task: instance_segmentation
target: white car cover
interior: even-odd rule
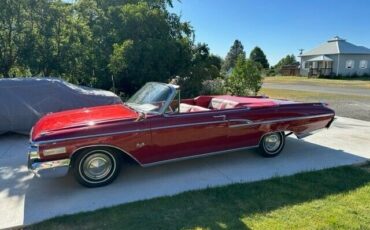
[[[86,107],[122,103],[121,99],[112,92],[85,87],[77,86],[58,79],[50,78],[15,78],[11,79],[0,79],[0,135],[8,132],[12,132],[24,134],[29,134],[32,127],[39,119],[47,113]]]

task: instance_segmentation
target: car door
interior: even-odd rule
[[[255,121],[259,120],[261,115],[257,112],[246,108],[241,108],[237,109],[231,109],[226,113],[227,117],[228,125],[228,136],[227,140],[229,149],[235,149],[249,147],[254,147],[258,145],[260,139],[262,134],[264,133],[259,124],[255,124]]]
[[[151,155],[146,157],[148,163],[153,162],[164,161],[172,159],[191,157],[198,155],[220,151],[227,149],[228,122],[223,111],[204,111],[200,112],[178,113],[160,115],[149,118],[150,119],[151,141]]]

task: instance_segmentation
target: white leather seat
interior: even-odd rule
[[[211,110],[200,106],[185,104],[187,103],[180,103],[180,113],[197,112],[204,111],[206,111]]]
[[[236,102],[229,100],[218,98],[212,98],[210,103],[209,108],[216,109],[216,110],[225,109],[235,108],[238,104],[238,102]]]
[[[180,113],[185,113],[190,112],[190,110],[192,106],[192,105],[187,104],[183,103],[180,103],[179,109]]]

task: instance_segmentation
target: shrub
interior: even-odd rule
[[[273,67],[270,68],[266,70],[265,71],[265,76],[269,77],[270,76],[274,76],[278,75],[278,74],[275,68]]]
[[[225,81],[223,79],[219,78],[212,80],[207,80],[202,83],[202,87],[201,94],[204,95],[221,95],[226,93],[225,85]]]
[[[240,56],[235,67],[232,72],[231,76],[227,80],[227,88],[229,92],[233,95],[243,96],[252,94],[256,96],[262,85],[262,80],[261,71],[258,65],[254,61],[245,59],[244,57]]]
[[[29,68],[21,66],[14,66],[10,68],[9,73],[8,71],[9,76],[14,77],[31,77],[32,75]]]

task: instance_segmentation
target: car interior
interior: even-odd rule
[[[191,99],[182,99],[179,108],[179,112],[182,113],[199,112],[203,111],[216,110],[230,109],[243,107],[254,108],[259,107],[278,106],[280,103],[280,101],[258,96],[256,97],[242,97],[232,96],[226,95],[228,96],[201,96]]]
[[[238,104],[238,102],[233,101],[220,98],[211,98],[206,107],[204,105],[204,101],[200,102],[202,103],[197,104],[198,100],[194,99],[194,104],[182,103],[180,103],[180,113],[196,112],[214,110],[219,110],[224,109],[235,108]]]

